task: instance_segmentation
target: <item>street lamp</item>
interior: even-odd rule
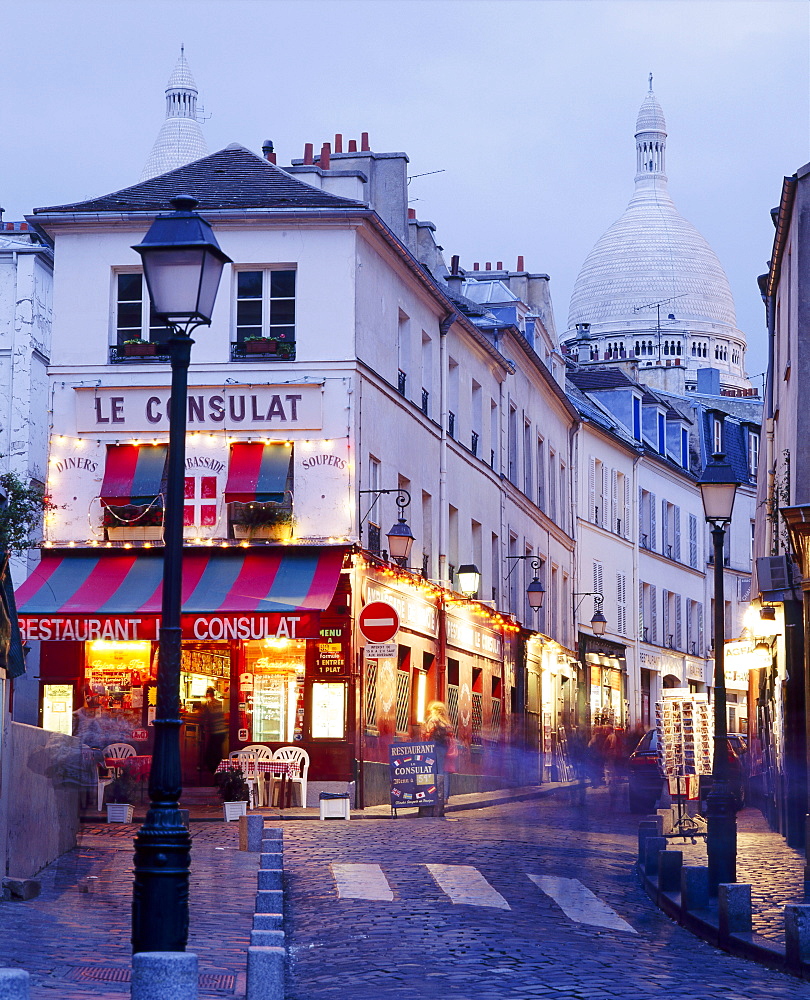
[[[726,529],[731,520],[736,491],[740,483],[724,455],[717,453],[705,468],[699,484],[707,523],[711,525],[714,556],[714,748],[712,768],[712,787],[707,799],[707,849],[709,890],[716,896],[720,883],[734,883],[736,879],[736,819],[729,778],[724,660],[725,627],[724,572],[724,545]]]
[[[153,756],[149,780],[150,805],[145,821],[135,838],[132,926],[133,952],[185,951],[188,934],[188,901],[191,840],[178,808],[181,790],[180,723],[181,614],[185,446],[188,371],[192,341],[189,333],[200,325],[209,325],[223,266],[231,261],[221,250],[209,224],[193,211],[198,201],[186,195],[171,200],[174,213],[156,218],[140,245],[133,247],[141,256],[153,310],[172,330],[167,344],[172,367],[167,478],[164,520],[164,561]]]
[[[473,598],[477,595],[479,588],[481,575],[478,567],[474,564],[464,564],[459,567],[457,574],[459,590],[466,598]]]
[[[604,599],[602,592],[576,592],[572,594],[572,599],[574,603],[573,616],[575,623],[577,619],[577,611],[582,602],[576,603],[576,597],[594,596],[594,613],[590,621],[590,623],[594,636],[600,637],[604,636],[607,626],[607,620],[602,610]]]
[[[539,574],[544,562],[534,554],[527,554],[522,556],[512,555],[505,556],[507,560],[514,560],[515,564],[511,567],[507,576],[507,582],[520,560],[530,560],[530,565],[534,575],[532,580],[526,588],[526,595],[530,608],[534,611],[540,610],[543,606],[545,595],[545,589],[539,578]]]

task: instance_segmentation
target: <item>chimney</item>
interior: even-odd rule
[[[303,163],[307,165],[311,165],[314,161],[313,156],[313,143],[306,143],[304,148]]]
[[[323,143],[320,155],[319,162],[321,169],[326,170],[330,170],[331,151],[331,147],[330,143]]]
[[[353,139],[349,140],[348,153],[357,153],[357,141]]]
[[[498,260],[497,265],[497,270],[502,272],[503,268],[503,262]]]
[[[475,262],[473,265],[473,269],[474,271],[478,271],[480,270],[480,266],[479,262]]]
[[[416,220],[417,216],[416,210],[412,208],[408,208],[408,216],[407,216],[409,220]]]
[[[334,139],[334,150],[335,154],[343,153],[343,137],[341,133],[336,133]]]
[[[276,163],[276,156],[272,140],[266,139],[262,146],[262,154],[267,161],[274,164]]]
[[[485,267],[486,271],[491,271],[492,267],[491,262],[486,262]]]
[[[459,255],[453,255],[451,259],[451,268],[450,272],[445,279],[447,285],[451,292],[457,295],[463,295],[462,291],[464,282],[464,278],[459,273]]]
[[[524,264],[524,256],[519,255],[517,259],[517,271],[522,273],[525,269]]]
[[[458,275],[459,271],[459,255],[453,255],[451,258],[451,274]]]
[[[369,138],[368,132],[362,132],[361,135],[361,151],[370,151]]]

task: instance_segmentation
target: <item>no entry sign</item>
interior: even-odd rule
[[[375,601],[365,606],[361,611],[358,622],[360,632],[369,643],[386,643],[395,637],[399,629],[399,617],[395,609],[387,603],[380,601]]]

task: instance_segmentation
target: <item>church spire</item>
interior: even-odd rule
[[[141,175],[142,181],[177,168],[209,154],[197,116],[197,105],[198,91],[184,54],[184,46],[181,45],[180,56],[168,81],[166,89],[166,117]]]
[[[666,122],[660,105],[655,97],[652,87],[653,74],[649,74],[649,89],[640,108],[637,118],[635,135],[637,156],[636,181],[653,175],[665,181]]]

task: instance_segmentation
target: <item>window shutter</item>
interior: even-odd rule
[[[640,545],[642,541],[642,537],[645,533],[643,495],[643,491],[641,487],[639,487],[638,494],[638,519],[639,541]]]
[[[618,496],[618,472],[614,468],[611,473],[611,523],[609,526],[612,532],[618,532],[618,522],[620,519],[620,512]]]
[[[697,516],[689,514],[689,563],[692,568],[698,568],[697,533]]]
[[[650,585],[650,618],[649,641],[656,645],[658,636],[657,629],[657,587],[654,585]]]
[[[670,543],[669,534],[668,511],[668,504],[666,500],[663,500],[661,509],[662,519],[662,528],[661,532],[662,540],[662,545],[661,550],[662,554],[666,556],[669,554],[668,547]]]
[[[692,644],[695,640],[693,635],[694,625],[692,617],[694,612],[695,604],[691,599],[686,599],[686,642],[685,650],[688,654],[692,653]]]
[[[698,622],[697,631],[697,656],[704,656],[704,635],[703,612],[703,604],[698,604],[697,609],[697,618]]]
[[[655,494],[650,493],[650,526],[649,549],[652,551],[656,551],[656,542],[657,538],[656,523],[656,499]]]
[[[629,539],[631,536],[630,524],[631,510],[631,489],[629,476],[625,475],[624,480],[624,503],[623,528],[624,537]]]
[[[601,518],[600,522],[602,526],[610,529],[610,478],[608,468],[603,464],[602,468],[601,497]]]
[[[604,594],[603,587],[603,566],[601,562],[594,560],[593,563],[593,591],[600,594]]]
[[[644,586],[643,582],[639,582],[638,587],[638,636],[640,641],[644,641]]]
[[[595,460],[592,456],[589,460],[588,487],[588,520],[592,523],[596,523],[596,503],[595,480],[596,475]]]
[[[622,573],[617,573],[617,630],[620,635],[626,634],[626,576]]]
[[[662,645],[666,647],[669,643],[670,627],[669,600],[669,592],[664,589],[662,594],[663,608],[662,627],[663,625]]]
[[[681,595],[675,595],[675,647],[680,650],[683,648],[682,623],[682,600]]]
[[[674,557],[676,561],[681,561],[680,517],[680,507],[675,505],[674,510]]]

